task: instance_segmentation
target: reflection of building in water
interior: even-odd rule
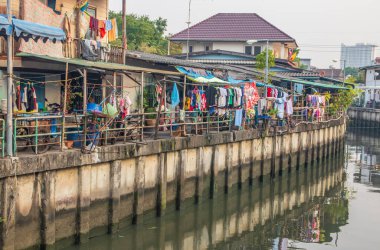
[[[377,162],[378,158],[376,154],[372,154],[373,147],[365,147],[361,146],[359,147],[355,147],[351,153],[353,153],[355,158],[356,166],[356,170],[354,176],[354,181],[360,183],[369,185],[380,186],[380,173],[378,169],[379,164]]]

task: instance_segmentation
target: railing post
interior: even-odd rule
[[[142,72],[141,75],[140,96],[141,94],[140,103],[140,107],[141,121],[141,132],[140,141],[143,141],[144,139],[144,125],[145,121],[144,112],[144,72]]]
[[[16,155],[17,153],[17,119],[15,119],[13,120],[14,126],[14,134],[13,139],[14,143],[13,144],[13,154]],[[3,139],[4,141],[4,138]]]
[[[38,154],[38,118],[35,118],[35,153]]]

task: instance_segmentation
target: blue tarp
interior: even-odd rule
[[[13,25],[16,37],[20,37],[25,39],[26,40],[30,39],[28,38],[32,38],[35,40],[42,38],[45,43],[48,39],[54,42],[58,41],[62,41],[66,40],[66,36],[64,31],[60,28],[44,25],[39,24],[26,21],[25,20],[13,19]]]
[[[3,16],[0,16],[0,32],[3,34],[8,35],[12,34],[12,25],[10,25],[7,18]]]

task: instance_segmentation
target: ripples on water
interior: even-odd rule
[[[144,219],[143,225],[127,227],[116,235],[93,238],[89,243],[75,247],[75,249],[240,249],[374,249],[380,249],[380,208],[380,172],[376,168],[380,158],[380,136],[373,130],[368,130],[365,134],[359,130],[348,131],[345,152],[340,153],[336,158],[304,168],[270,182],[256,183],[250,189],[247,183],[242,190],[233,189],[228,195],[220,194],[214,199],[196,206],[189,204],[179,212],[169,210],[164,218],[156,218]]]

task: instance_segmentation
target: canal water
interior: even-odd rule
[[[154,216],[145,216],[142,225],[130,226],[122,230],[118,234],[101,236],[92,238],[89,243],[70,247],[65,249],[200,249],[355,249],[380,249],[380,172],[375,169],[380,162],[380,134],[374,130],[367,129],[365,133],[359,130],[348,130],[345,149],[332,159],[302,167],[297,171],[284,174],[272,181],[255,182],[251,188],[247,183],[240,191],[236,186],[228,195],[220,194],[212,200],[196,205],[189,203],[180,211],[169,210],[161,219]]]

